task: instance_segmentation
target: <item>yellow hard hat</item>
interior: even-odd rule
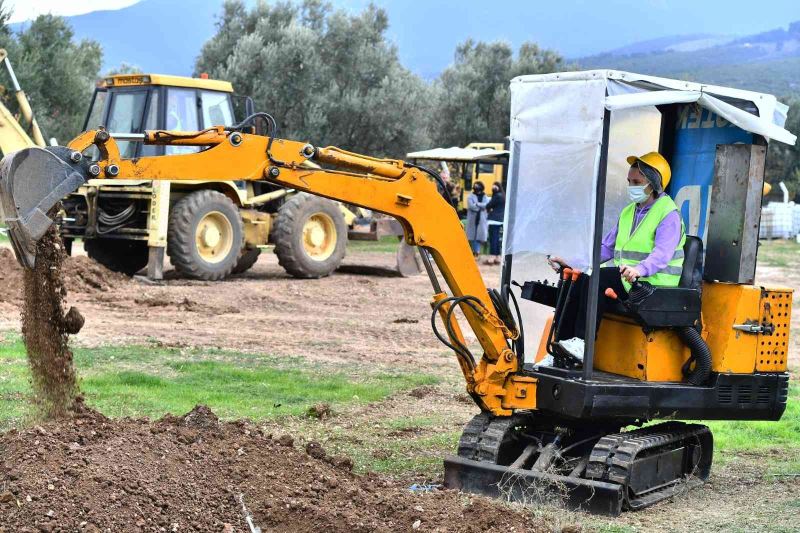
[[[766,196],[771,192],[772,188],[771,184],[767,182],[763,182],[762,196]]]
[[[671,169],[669,164],[663,156],[657,152],[651,152],[640,156],[628,156],[627,159],[628,164],[632,165],[636,162],[639,161],[657,170],[660,174],[662,178],[662,190],[667,187],[671,179]]]

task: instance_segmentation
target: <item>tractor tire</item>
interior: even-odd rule
[[[146,267],[148,262],[148,249],[147,242],[142,240],[135,240],[100,238],[84,239],[84,248],[89,258],[99,263],[110,270],[132,276],[137,272]]]
[[[304,193],[297,193],[287,200],[278,211],[272,233],[272,240],[279,263],[287,273],[297,278],[318,278],[330,275],[341,263],[346,251],[347,229],[343,216],[337,204],[332,201]]]
[[[187,277],[209,281],[216,281],[224,279],[232,273],[238,262],[244,245],[244,233],[242,220],[237,206],[224,194],[211,190],[199,190],[189,194],[177,202],[170,211],[167,235],[167,254],[176,270]]]
[[[260,248],[245,248],[231,274],[240,274],[245,272],[254,266],[258,259],[261,253]]]

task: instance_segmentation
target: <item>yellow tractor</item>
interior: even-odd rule
[[[330,275],[344,258],[348,228],[356,216],[340,204],[270,184],[245,181],[233,174],[229,180],[209,182],[201,180],[151,181],[143,174],[139,180],[91,180],[63,202],[65,211],[61,231],[68,250],[75,239],[81,239],[88,255],[110,269],[132,275],[146,266],[148,277],[159,280],[162,276],[165,251],[174,267],[183,275],[204,280],[220,280],[232,274],[244,272],[256,262],[263,245],[272,244],[281,266],[294,277],[312,278]],[[235,104],[241,104],[249,115],[253,110],[252,99],[235,95],[230,82],[208,79],[150,74],[110,75],[97,85],[85,123],[85,130],[105,125],[118,141],[122,157],[135,159],[149,156],[193,154],[201,150],[199,146],[149,146],[130,140],[146,130],[196,131],[218,125],[231,126],[235,121]]]

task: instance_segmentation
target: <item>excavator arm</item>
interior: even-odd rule
[[[260,180],[384,213],[397,219],[404,229],[406,243],[420,247],[423,261],[434,286],[433,310],[444,322],[445,335],[435,330],[439,338],[456,353],[469,392],[481,409],[502,417],[518,410],[534,409],[536,379],[518,374],[520,362],[513,348],[519,332],[504,299],[486,288],[456,212],[443,195],[437,183],[438,175],[398,160],[378,159],[330,147],[322,149],[305,143],[214,127],[198,132],[149,131],[138,135],[127,135],[125,140],[136,140],[150,144],[204,146],[198,153],[122,159],[114,136],[102,129],[84,132],[64,148],[30,148],[7,156],[0,167],[0,203],[18,259],[24,266],[32,267],[35,260],[35,244],[52,222],[47,214],[57,202],[89,179],[106,178],[140,180],[201,180],[205,181]],[[459,306],[484,353],[476,362],[453,314]],[[82,154],[95,145],[100,153],[99,161],[87,161]],[[450,292],[449,296],[441,287],[430,259],[434,261]]]

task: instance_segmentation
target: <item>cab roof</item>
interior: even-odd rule
[[[149,74],[141,73],[139,74],[123,74],[108,76],[101,81],[100,86],[105,88],[118,87],[147,86],[156,85],[202,89],[233,93],[233,88],[231,83],[226,81],[201,78],[156,74]]]

